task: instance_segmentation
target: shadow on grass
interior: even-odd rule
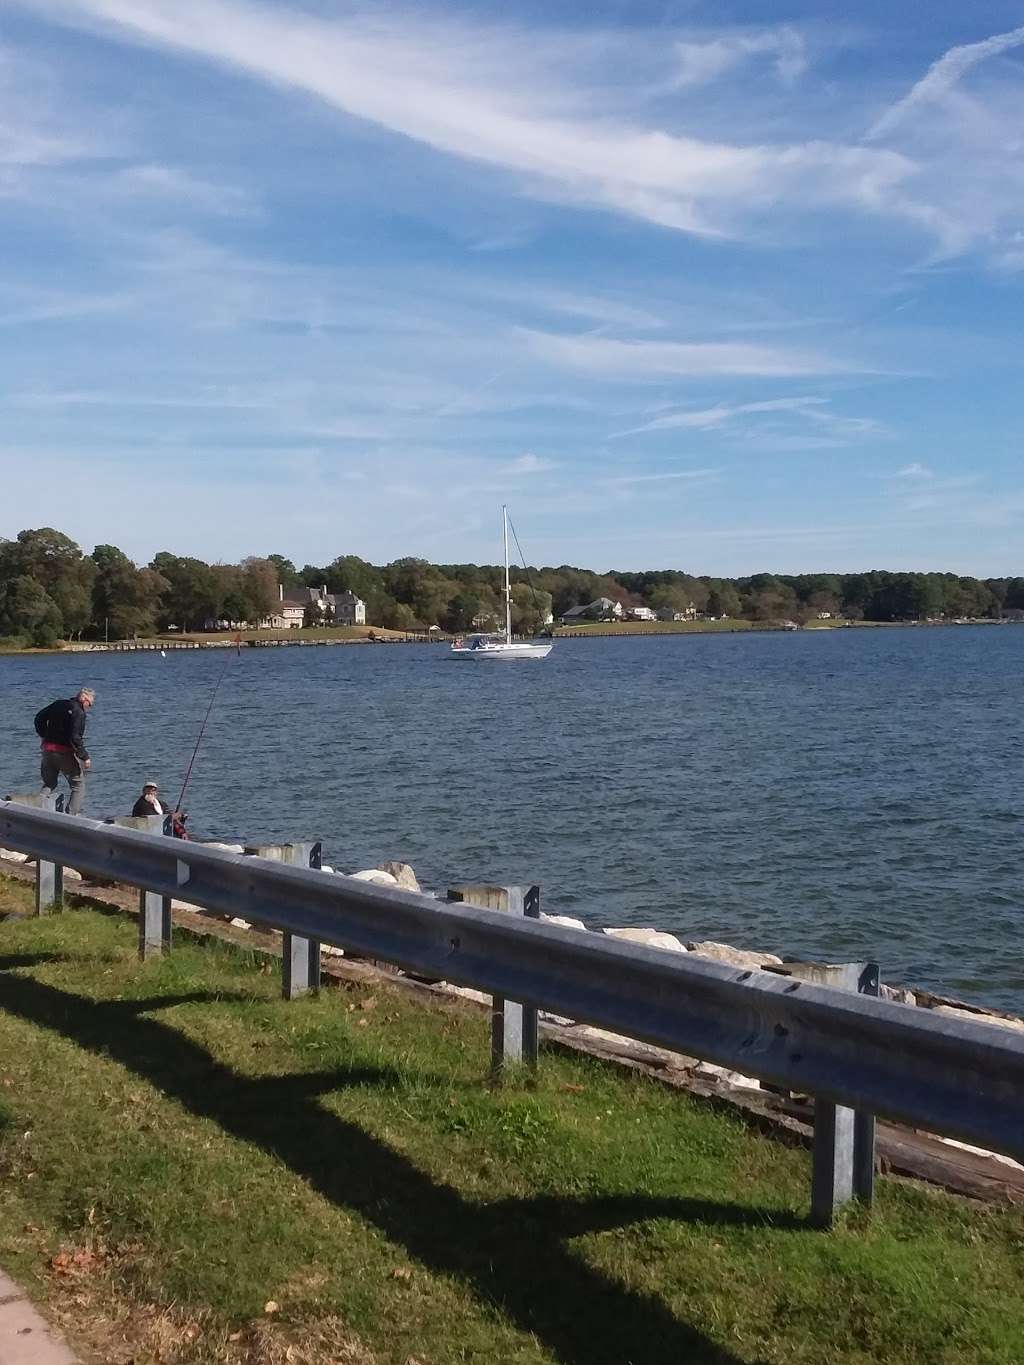
[[[36,952],[31,953],[0,955],[0,972],[4,972],[58,962],[62,962],[67,960],[64,954],[53,952]]]
[[[521,1330],[534,1334],[555,1359],[568,1365],[740,1365],[740,1359],[673,1314],[658,1296],[624,1287],[588,1265],[566,1244],[566,1239],[650,1219],[676,1219],[696,1224],[804,1227],[794,1216],[695,1199],[634,1196],[510,1199],[488,1204],[469,1201],[449,1186],[440,1185],[398,1153],[356,1125],[324,1110],[316,1096],[352,1085],[399,1083],[400,1076],[386,1068],[364,1068],[253,1079],[226,1068],[195,1042],[146,1014],[184,1002],[225,999],[201,994],[145,1001],[95,1002],[26,977],[0,976],[0,1009],[58,1033],[86,1050],[115,1060],[181,1103],[191,1113],[215,1121],[224,1131],[273,1155],[337,1206],[355,1212],[432,1272],[460,1278],[483,1303],[502,1310]]]

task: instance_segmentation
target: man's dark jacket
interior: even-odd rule
[[[36,732],[47,742],[64,746],[72,751],[81,762],[87,761],[90,757],[84,743],[87,713],[80,700],[75,698],[55,701],[38,713],[35,719]]]

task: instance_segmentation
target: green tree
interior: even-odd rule
[[[154,631],[163,595],[168,590],[169,584],[151,569],[140,569],[116,546],[100,545],[94,548],[91,558],[95,567],[92,595],[91,630],[93,634],[104,634],[116,640]]]
[[[395,601],[381,624],[389,628],[401,631],[408,631],[413,629],[419,624],[411,607],[404,603]]]
[[[52,648],[60,639],[62,622],[61,614],[56,604],[39,582],[26,575],[18,575],[0,585],[0,634],[21,638],[40,648]]]
[[[234,620],[244,620],[256,624],[272,610],[279,597],[277,566],[268,558],[248,557],[240,564],[240,593],[244,603],[244,610],[241,616],[232,617],[227,609],[227,603],[223,605],[224,614]]]
[[[92,609],[91,592],[95,569],[91,561],[84,556],[79,546],[65,534],[49,527],[20,531],[15,542],[8,542],[3,548],[6,571],[12,576],[25,576],[33,579],[42,587],[56,607],[61,617],[56,629],[70,638],[81,634],[89,622]]]
[[[735,587],[730,581],[714,579],[708,584],[707,610],[709,615],[716,617],[738,618],[741,613],[741,603],[739,595]]]
[[[221,615],[222,582],[214,568],[202,561],[191,557],[179,557],[165,551],[156,555],[150,567],[166,581],[169,586],[162,597],[161,617],[164,624],[176,624],[187,630],[202,629],[208,620],[216,619]]]
[[[302,579],[293,562],[280,554],[271,554],[266,557],[266,561],[274,566],[276,574],[276,582],[287,590],[302,585]]]
[[[472,629],[476,618],[480,610],[480,598],[470,591],[463,591],[456,594],[450,601],[441,623],[446,631],[456,633]]]

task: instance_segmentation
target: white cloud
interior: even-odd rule
[[[643,474],[609,478],[602,481],[608,486],[621,486],[677,480],[704,480],[716,477],[720,473],[720,469],[712,468],[699,469],[649,474]]]
[[[670,412],[628,432],[615,433],[622,436],[652,431],[682,428],[704,430],[719,428],[741,415],[780,412],[794,412],[806,415],[809,408],[828,403],[828,399],[813,397],[793,397],[767,400],[735,405],[718,404],[711,408],[692,409]]]
[[[925,76],[914,85],[907,95],[886,111],[875,123],[868,134],[869,140],[875,140],[890,133],[909,115],[922,106],[937,103],[949,94],[969,71],[983,61],[1024,44],[1024,26],[974,43],[957,46],[949,50],[931,66]]]
[[[812,352],[772,347],[749,343],[705,343],[613,339],[593,334],[566,336],[525,329],[516,330],[537,357],[554,365],[595,375],[614,376],[622,379],[645,380],[666,376],[698,378],[729,375],[734,376],[788,377],[852,372],[858,368]]]
[[[230,185],[215,183],[197,176],[180,167],[155,163],[141,163],[126,167],[106,178],[104,185],[109,192],[160,199],[182,200],[199,211],[234,214],[250,211],[250,200],[244,192]]]
[[[765,56],[772,59],[777,77],[785,84],[793,83],[806,69],[807,61],[804,40],[797,31],[787,26],[779,29],[757,32],[736,31],[698,41],[678,41],[675,46],[679,69],[674,82],[680,87],[704,85],[718,79],[754,57]]]
[[[823,397],[793,396],[730,405],[721,403],[709,408],[669,411],[638,427],[613,434],[613,438],[674,429],[716,431],[749,417],[776,430],[784,418],[815,424],[821,429],[821,435],[812,438],[787,436],[774,443],[773,448],[827,448],[855,438],[881,434],[884,429],[873,419],[841,415],[830,411],[830,400]]]
[[[547,472],[556,468],[555,462],[531,453],[526,453],[507,463],[503,468],[503,473],[517,477],[534,475]]]
[[[665,66],[664,45],[654,32],[638,36],[534,33],[511,25],[472,28],[466,23],[427,21],[413,13],[326,19],[242,0],[45,0],[46,10],[70,21],[112,29],[122,36],[220,62],[277,85],[317,97],[338,110],[455,156],[516,174],[527,191],[556,202],[608,209],[672,228],[707,234],[738,233],[744,214],[782,206],[810,208],[840,205],[885,212],[892,192],[911,176],[913,164],[898,152],[812,140],[774,145],[757,142],[746,145],[706,140],[617,114],[606,68],[597,79],[588,68],[600,51],[606,67],[633,72],[634,89]]]
[[[929,479],[933,478],[933,471],[918,461],[912,463],[896,471],[889,477],[900,479],[914,480]]]

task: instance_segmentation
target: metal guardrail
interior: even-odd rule
[[[859,994],[851,994],[758,970],[744,970],[486,909],[472,909],[339,876],[0,801],[0,846],[35,855],[40,861],[136,886],[155,899],[179,896],[210,911],[276,927],[301,946],[328,944],[423,975],[471,987],[714,1063],[793,1091],[815,1095],[820,1113],[841,1105],[1024,1159],[1024,1035]],[[851,1144],[843,1159],[848,1170],[814,1193],[815,1213],[824,1222],[850,1189],[870,1197],[863,1150],[855,1160]],[[826,1153],[836,1177],[836,1154]]]

